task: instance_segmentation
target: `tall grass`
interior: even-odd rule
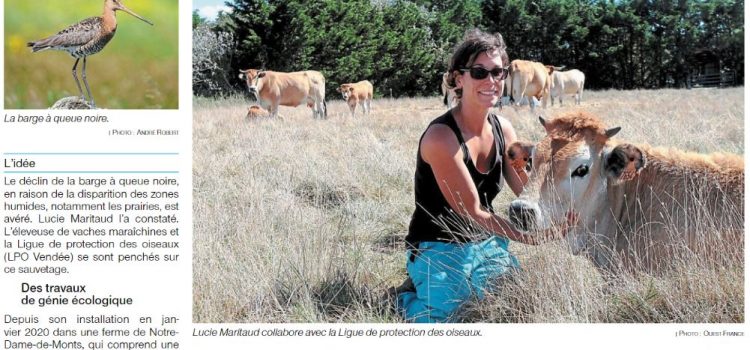
[[[102,51],[87,59],[87,78],[97,105],[104,108],[117,109],[176,109],[178,105],[178,0],[163,1],[125,0],[122,2],[135,12],[153,22],[153,27],[122,11],[116,12],[118,24],[116,35]],[[80,0],[57,1],[53,0],[39,1],[6,0],[4,24],[5,86],[4,107],[21,109],[36,108],[48,108],[57,100],[66,96],[78,96],[78,91],[70,71],[75,61],[67,52],[59,51],[32,52],[25,43],[47,37],[86,18],[101,15],[104,1]],[[78,66],[79,80],[82,69],[81,61]]]
[[[397,285],[406,277],[403,241],[413,209],[413,177],[418,139],[427,124],[445,110],[439,98],[375,100],[371,116],[351,118],[344,101],[328,101],[329,119],[313,121],[311,109],[281,107],[279,119],[245,120],[248,102],[241,98],[194,100],[194,322],[403,322],[380,298],[388,287]],[[685,254],[670,272],[663,274],[634,273],[613,277],[603,275],[584,257],[571,255],[562,241],[534,247],[513,243],[511,249],[520,259],[523,271],[484,300],[468,304],[462,315],[469,322],[744,322],[744,264],[736,259],[712,263]],[[607,125],[624,127],[618,137],[637,143],[670,146],[700,152],[725,151],[743,154],[743,88],[725,89],[587,92],[582,107],[602,117]],[[573,108],[567,100],[566,106],[535,110],[506,108],[500,113],[511,121],[521,139],[538,140],[544,134],[536,115],[551,116]],[[514,196],[506,186],[493,204],[502,214]]]

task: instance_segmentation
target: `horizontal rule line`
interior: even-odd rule
[[[71,174],[75,173],[88,174],[115,174],[119,173],[126,174],[140,174],[138,173],[149,174],[163,173],[170,174],[176,174],[180,171],[4,171],[5,174],[53,174],[57,173],[62,174]]]
[[[100,152],[102,153],[88,152],[31,152],[27,153],[21,152],[7,152],[2,155],[179,155],[179,153],[170,152],[166,153],[112,153]]]

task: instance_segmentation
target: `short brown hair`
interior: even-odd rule
[[[491,34],[475,28],[467,31],[462,42],[456,47],[449,63],[447,84],[451,88],[455,88],[455,72],[461,69],[468,68],[473,64],[480,53],[487,52],[498,51],[504,64],[509,64],[506,49],[507,47],[501,34],[497,33]],[[462,93],[461,89],[455,89],[456,96],[460,98]]]

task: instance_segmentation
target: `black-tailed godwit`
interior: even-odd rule
[[[56,34],[40,40],[30,42],[26,44],[35,52],[49,49],[66,51],[76,59],[72,70],[81,98],[85,99],[77,74],[77,65],[80,59],[83,58],[83,68],[81,76],[85,85],[92,107],[95,107],[92,94],[86,78],[86,57],[100,52],[104,47],[114,36],[117,28],[117,24],[115,12],[121,10],[151,25],[154,24],[128,9],[120,0],[105,0],[103,14],[98,17],[91,17],[83,20],[62,30]]]

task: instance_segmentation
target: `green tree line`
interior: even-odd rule
[[[279,71],[319,70],[327,77],[327,95],[332,95],[339,84],[367,79],[374,83],[377,96],[429,96],[438,92],[442,72],[446,70],[454,46],[460,42],[466,30],[474,27],[502,34],[506,41],[510,58],[531,60],[557,66],[581,69],[587,76],[586,87],[593,89],[619,89],[685,87],[690,76],[707,56],[716,59],[722,70],[735,72],[737,85],[744,83],[744,2],[735,0],[439,0],[434,1],[374,0],[235,0],[225,2],[232,9],[211,23],[194,13],[194,26],[209,25],[214,32],[229,32],[233,34],[235,51],[227,73],[233,77],[239,68],[262,68]],[[234,78],[235,89],[242,89],[241,82]]]

